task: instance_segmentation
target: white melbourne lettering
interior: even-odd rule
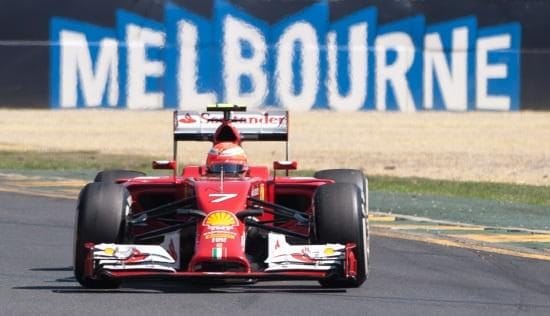
[[[112,38],[105,38],[95,44],[98,46],[98,53],[94,62],[90,54],[88,41],[83,33],[63,30],[60,35],[61,58],[60,95],[60,106],[64,108],[72,108],[76,107],[78,103],[78,87],[81,86],[83,103],[90,107],[95,106],[99,106],[104,102],[110,106],[116,106],[119,97],[118,78],[118,45],[116,40]],[[107,98],[103,102],[103,96],[107,93]]]
[[[335,21],[327,21],[329,7],[327,3],[312,6],[290,20],[285,18],[271,26],[251,17],[226,1],[215,1],[213,7],[214,18],[210,21],[173,5],[166,6],[167,19],[164,25],[119,9],[116,29],[108,29],[57,17],[52,19],[51,40],[60,45],[51,45],[51,101],[53,107],[67,108],[86,107],[121,107],[131,109],[187,108],[197,110],[200,105],[223,101],[241,103],[250,107],[276,106],[295,111],[325,108],[340,111],[375,110],[395,110],[411,112],[419,110],[517,110],[520,106],[520,73],[521,25],[515,22],[478,29],[476,17],[470,16],[426,26],[423,18],[397,20],[378,28],[375,8],[367,8],[352,16]],[[247,124],[286,124],[281,117],[243,117]]]

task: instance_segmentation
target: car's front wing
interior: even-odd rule
[[[172,255],[160,245],[110,244],[85,244],[89,251],[86,266],[86,274],[92,278],[108,278],[127,279],[146,278],[219,279],[244,279],[281,280],[317,280],[329,277],[348,278],[356,278],[357,268],[357,262],[355,254],[355,244],[351,243],[345,245],[339,244],[313,245],[289,245],[284,235],[269,233],[269,243],[268,256],[265,261],[267,268],[262,271],[227,272],[212,272],[179,270],[178,264]]]

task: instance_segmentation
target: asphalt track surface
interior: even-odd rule
[[[221,287],[189,285],[174,282],[164,283],[139,282],[125,283],[121,289],[112,291],[83,290],[74,280],[71,269],[71,258],[75,201],[4,193],[0,193],[0,315],[85,315],[89,314],[130,315],[366,315],[550,315],[550,262],[497,255],[458,248],[452,248],[398,239],[372,238],[371,276],[361,288],[344,290],[320,288],[315,282],[265,282],[250,286],[232,285]]]

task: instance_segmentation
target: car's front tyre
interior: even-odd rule
[[[123,186],[119,184],[107,182],[94,182],[86,185],[82,190],[79,196],[77,210],[74,246],[74,272],[76,280],[83,286],[89,288],[115,288],[119,286],[119,281],[108,279],[93,279],[85,275],[85,264],[87,251],[84,244],[90,242],[95,244],[104,243],[115,243],[120,242],[124,239],[125,231],[125,220],[126,216],[129,212],[130,202],[130,195],[127,189]]]
[[[314,201],[315,205],[314,214],[314,225],[316,241],[320,243],[338,243],[342,244],[351,243],[356,243],[357,274],[355,278],[347,278],[337,275],[331,277],[320,281],[321,285],[327,287],[359,287],[366,280],[368,272],[368,232],[367,219],[364,214],[364,205],[361,191],[355,184],[347,183],[334,183],[324,185],[318,188],[315,194]]]

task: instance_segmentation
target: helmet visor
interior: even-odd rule
[[[244,171],[245,171],[245,166],[241,164],[227,163],[221,163],[223,164],[218,164],[210,165],[208,168],[208,172],[211,173],[221,173],[223,169],[224,174],[225,173],[240,173]]]

